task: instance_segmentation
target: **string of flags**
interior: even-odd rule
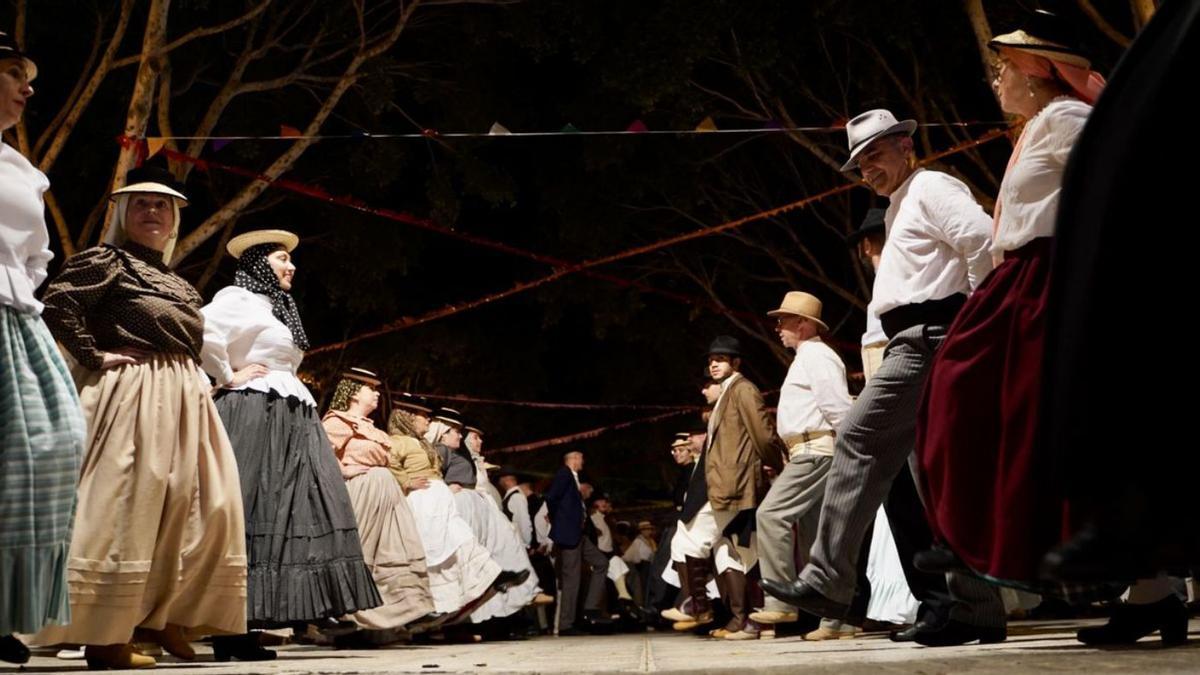
[[[169,141],[207,140],[213,152],[218,152],[234,141],[309,140],[419,139],[532,138],[575,136],[603,136],[658,135],[681,136],[708,134],[725,135],[748,135],[800,133],[839,133],[844,131],[845,121],[841,120],[831,125],[788,127],[775,120],[769,120],[757,127],[719,128],[711,115],[703,118],[693,129],[650,129],[642,119],[636,119],[622,129],[596,130],[584,130],[569,122],[556,131],[514,131],[499,121],[495,121],[486,132],[442,132],[431,127],[418,132],[400,133],[380,133],[361,131],[345,134],[329,134],[307,135],[295,126],[280,124],[278,134],[254,135],[191,136],[149,136],[145,138],[149,157],[156,156]],[[969,121],[948,123],[925,123],[918,126],[931,128],[1004,127],[1010,123],[1003,121]]]

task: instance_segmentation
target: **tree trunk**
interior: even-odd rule
[[[164,43],[171,0],[151,0],[136,79],[128,108],[124,131],[125,137],[144,138],[152,112],[158,80],[161,57],[155,55]],[[137,162],[139,149],[136,145],[126,144],[121,146],[111,189],[121,188],[125,183],[125,175]],[[107,210],[103,227],[100,234],[100,240],[104,241],[112,224],[114,206],[110,203]]]
[[[993,37],[992,31],[982,4],[982,0],[964,0],[964,7],[973,30],[980,56],[986,83],[990,87],[996,75],[995,62],[991,49],[987,46]],[[999,106],[999,99],[994,89],[991,90]]]

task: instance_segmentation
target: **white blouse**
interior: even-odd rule
[[[273,391],[284,397],[294,397],[315,408],[316,403],[307,387],[295,376],[304,354],[295,346],[290,329],[273,315],[269,298],[238,286],[230,286],[218,291],[212,302],[201,309],[205,324],[201,358],[203,370],[220,386],[225,386],[232,380],[234,372],[252,364],[262,364],[271,371],[266,376],[253,379],[234,389],[247,389],[264,392]]]
[[[1000,215],[992,250],[998,253],[1019,249],[1035,238],[1053,236],[1064,169],[1070,153],[1092,109],[1090,105],[1072,97],[1059,97],[1050,102],[1026,123],[1020,153],[1016,162],[1006,173],[999,191]]]
[[[47,277],[47,265],[54,255],[49,249],[49,237],[44,216],[43,194],[50,187],[47,177],[12,147],[0,142],[0,304],[23,312],[40,314],[44,306],[35,298],[34,291]]]

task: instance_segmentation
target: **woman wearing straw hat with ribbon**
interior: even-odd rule
[[[29,651],[12,633],[33,633],[48,624],[65,623],[71,618],[67,589],[67,563],[76,495],[75,487],[86,435],[86,425],[70,374],[40,314],[43,307],[33,293],[46,276],[51,254],[44,216],[43,193],[49,188],[47,177],[11,146],[0,142],[0,365],[0,491],[0,660],[20,664],[29,660]],[[7,131],[20,120],[37,74],[36,65],[19,50],[8,34],[0,31],[0,130]]]
[[[73,372],[89,427],[87,451],[78,484],[79,506],[68,565],[72,608],[71,624],[47,629],[37,636],[38,643],[68,642],[86,645],[85,656],[91,668],[153,667],[154,659],[135,653],[129,643],[137,627],[145,628],[166,650],[183,659],[195,658],[188,636],[244,633],[246,608],[244,523],[236,460],[198,364],[203,340],[202,300],[195,289],[166,265],[179,232],[179,214],[187,199],[171,175],[163,169],[143,167],[129,172],[126,186],[114,191],[115,213],[107,243],[73,255],[45,293],[45,318],[53,334],[74,359]]]
[[[918,427],[918,446],[927,509],[935,535],[945,547],[924,555],[929,567],[965,566],[981,576],[1013,586],[1048,592],[1066,592],[1077,600],[1118,592],[1119,585],[1057,587],[1041,581],[1040,566],[1044,554],[1074,532],[1073,510],[1050,480],[1053,459],[1036,440],[1051,271],[1050,263],[1060,191],[1068,158],[1105,83],[1075,43],[1068,27],[1053,14],[1037,10],[1022,29],[997,36],[989,45],[998,53],[999,70],[994,84],[1004,110],[1026,121],[1013,151],[995,207],[993,252],[1003,260],[962,308],[932,366]],[[1187,614],[1166,576],[1137,582],[1109,625],[1079,630],[1079,640],[1091,644],[1130,643],[1158,629],[1165,645],[1186,642]]]
[[[228,242],[227,252],[238,261],[233,284],[220,290],[204,309],[205,335],[201,364],[218,386],[213,396],[237,458],[246,513],[248,621],[251,626],[265,628],[293,624],[337,624],[336,617],[380,605],[379,593],[363,560],[355,516],[346,487],[309,389],[295,375],[309,342],[290,291],[296,269],[291,256],[299,241],[295,234],[281,230],[261,230],[241,234]],[[214,638],[216,659],[270,660],[275,653],[262,648],[255,637],[247,635]]]

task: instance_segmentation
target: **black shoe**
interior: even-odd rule
[[[30,651],[22,642],[12,635],[0,636],[0,661],[4,661],[16,664],[23,664],[28,662],[30,658]]]
[[[590,634],[574,626],[571,626],[566,628],[560,628],[557,634],[560,637],[584,636]]]
[[[311,622],[317,629],[321,633],[329,637],[335,637],[350,634],[356,632],[359,628],[355,622],[338,620],[331,617],[326,618]]]
[[[764,591],[772,596],[815,616],[832,619],[842,619],[849,613],[849,605],[829,599],[800,579],[790,582],[784,582],[767,579],[763,579],[761,583]]]
[[[914,624],[906,628],[898,630],[893,630],[889,632],[889,639],[894,642],[913,642],[918,632],[921,628],[920,624]]]
[[[981,644],[999,643],[1005,641],[1007,636],[1005,627],[989,628],[975,626],[954,620],[948,620],[940,625],[934,626],[918,624],[912,640],[918,644],[929,647],[958,646],[977,641]]]
[[[1178,646],[1187,643],[1188,612],[1181,600],[1172,594],[1155,603],[1139,605],[1126,603],[1115,607],[1108,624],[1080,629],[1077,634],[1077,639],[1086,645],[1101,646],[1131,644],[1156,631],[1160,632],[1160,638],[1164,646]]]
[[[511,571],[507,570],[501,571],[492,584],[492,588],[501,593],[507,591],[510,587],[519,586],[529,578],[530,570],[526,569],[518,571]]]
[[[917,552],[913,558],[913,564],[915,568],[923,572],[930,573],[963,572],[969,572],[968,567],[950,549],[939,546],[935,546],[929,550]]]
[[[1090,583],[1110,582],[1115,579],[1138,579],[1155,577],[1157,570],[1148,568],[1142,561],[1134,559],[1130,552],[1139,549],[1124,542],[1115,542],[1112,537],[1106,537],[1094,526],[1086,526],[1076,536],[1047,553],[1042,559],[1039,574],[1044,579],[1063,582]]]
[[[244,661],[266,661],[275,660],[276,652],[264,648],[259,645],[256,635],[251,634],[244,635],[224,636],[215,636],[212,641],[214,657],[217,662],[227,662],[233,659]]]

